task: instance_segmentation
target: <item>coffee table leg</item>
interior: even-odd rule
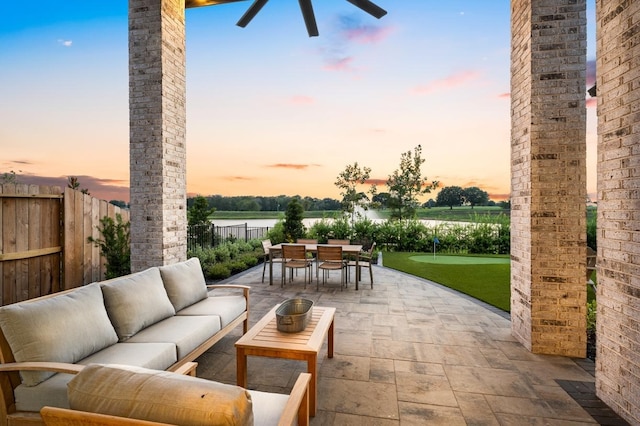
[[[247,357],[243,349],[236,348],[237,356],[237,385],[246,389],[247,385]]]
[[[311,378],[309,386],[309,413],[313,418],[316,414],[317,400],[317,355],[308,355],[307,361],[308,367],[307,366],[308,371],[311,375]]]
[[[334,319],[332,319],[329,329],[328,334],[328,358],[333,358],[334,352]]]

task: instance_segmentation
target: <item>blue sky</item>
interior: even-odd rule
[[[355,161],[372,169],[372,178],[384,181],[398,167],[401,154],[421,144],[424,158],[423,173],[430,180],[439,180],[445,186],[479,186],[498,200],[509,193],[509,53],[509,1],[376,0],[389,13],[379,21],[344,0],[317,0],[313,3],[320,37],[308,38],[297,1],[272,0],[245,29],[234,25],[252,2],[187,9],[187,187],[190,194],[257,195],[303,195],[339,198],[339,191],[333,184],[338,174]],[[78,176],[83,187],[105,199],[128,199],[129,168],[127,6],[126,1],[84,2],[72,0],[23,5],[17,2],[5,2],[0,8],[0,173],[15,170],[23,183],[65,183],[67,176]],[[589,192],[595,193],[595,135],[589,131]]]

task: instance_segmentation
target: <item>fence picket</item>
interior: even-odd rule
[[[31,185],[1,184],[0,192],[0,306],[97,281],[104,278],[104,261],[98,248],[87,241],[88,236],[101,237],[98,227],[103,216],[115,217],[115,213],[121,213],[125,221],[129,221],[129,211],[69,188],[63,191],[58,187],[52,187]]]

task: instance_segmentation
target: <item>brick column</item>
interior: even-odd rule
[[[186,259],[186,222],[185,83],[185,29],[184,0],[129,0],[129,71],[130,101],[130,167],[131,241],[132,271],[138,271],[149,267],[173,263]]]
[[[586,68],[586,0],[512,0],[512,33],[511,98],[512,112],[511,157],[512,166],[511,211],[511,315],[513,335],[532,352],[578,357],[586,356],[586,287],[585,274],[586,252],[586,138],[585,80]]]
[[[640,66],[640,2],[627,0],[598,0],[596,4],[597,22],[597,89],[598,111],[598,246],[597,272],[598,288],[596,382],[597,395],[631,424],[640,424],[640,142],[640,117],[637,112],[640,104]]]

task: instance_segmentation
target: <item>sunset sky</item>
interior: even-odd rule
[[[496,201],[508,197],[510,181],[510,75],[510,9],[508,0],[373,0],[389,13],[379,21],[344,0],[313,1],[320,37],[308,38],[297,0],[272,0],[245,29],[235,25],[252,1],[186,10],[187,56],[187,191],[192,195],[294,195],[341,198],[334,181],[347,164],[355,163],[372,168],[372,178],[385,181],[399,165],[401,153],[423,145],[423,174],[430,180],[439,180],[443,186],[479,186]],[[5,1],[0,8],[0,174],[14,170],[20,183],[66,185],[67,176],[77,176],[83,188],[103,199],[129,200],[128,57],[127,2],[123,0],[89,1],[72,0],[41,2]],[[595,109],[590,100],[587,142],[588,192],[595,199],[596,146]],[[592,64],[595,54],[593,25],[589,26],[588,60]],[[588,86],[593,84],[593,72],[589,73]]]

